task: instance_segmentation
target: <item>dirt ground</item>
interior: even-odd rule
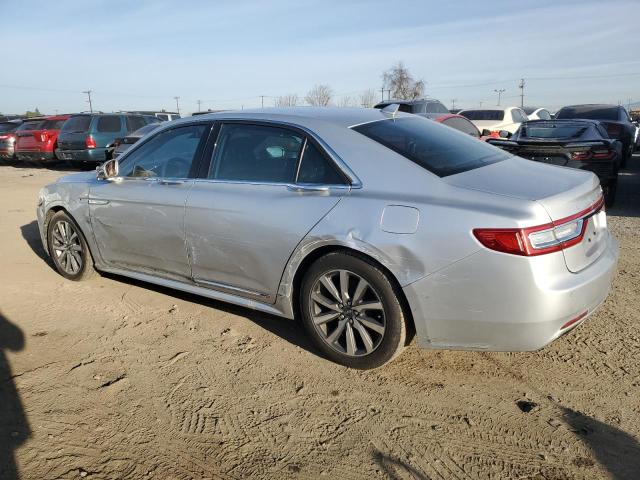
[[[618,207],[610,211],[609,223],[621,245],[620,271],[609,299],[587,323],[536,353],[425,352],[412,344],[400,358],[388,366],[368,372],[350,370],[324,360],[313,350],[297,323],[110,275],[79,283],[65,280],[52,269],[40,244],[35,219],[37,190],[66,172],[56,169],[0,165],[0,469],[8,479],[15,464],[21,479],[91,478],[173,479],[306,478],[359,479],[495,479],[640,478],[640,157],[635,157],[630,171],[622,173]]]

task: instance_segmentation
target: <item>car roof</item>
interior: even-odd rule
[[[189,123],[206,119],[219,120],[225,119],[232,120],[253,120],[278,121],[310,126],[317,122],[344,127],[351,127],[357,125],[391,118],[391,115],[378,109],[370,108],[335,107],[286,107],[282,108],[270,108],[234,111],[228,111],[199,115],[195,117],[187,117],[174,122]],[[416,117],[412,114],[397,112],[394,117]]]
[[[420,98],[418,99],[409,100],[403,99],[393,99],[380,101],[375,105],[386,105],[395,104],[410,105],[424,103],[441,103],[439,100],[431,98]]]

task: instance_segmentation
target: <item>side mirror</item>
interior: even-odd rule
[[[509,138],[513,135],[511,133],[505,130],[500,130],[499,133],[499,137],[502,138]]]
[[[111,159],[98,166],[96,175],[98,180],[107,180],[118,176],[119,168],[118,159]]]
[[[484,136],[491,136],[491,130],[485,128],[484,130],[483,128],[481,135]]]

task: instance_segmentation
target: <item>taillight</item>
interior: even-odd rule
[[[535,227],[506,229],[474,229],[473,234],[480,243],[491,250],[522,256],[535,256],[554,252],[568,248],[581,242],[584,236],[588,220],[587,217],[603,208],[604,201],[601,197],[595,204],[579,213],[563,219]]]
[[[91,149],[97,148],[96,147],[96,143],[94,139],[91,135],[90,135],[85,138],[85,142],[86,148]]]
[[[617,153],[613,150],[606,150],[592,151],[586,150],[588,151],[572,152],[571,155],[571,159],[579,161],[600,160],[609,160],[614,158]]]

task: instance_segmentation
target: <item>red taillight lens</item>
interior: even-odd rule
[[[571,159],[574,160],[581,161],[585,161],[591,159],[592,155],[592,151],[582,151],[578,152],[572,152],[571,155]]]
[[[571,152],[571,159],[579,161],[600,160],[609,160],[614,158],[616,154],[614,150],[607,150],[591,151]]]
[[[535,256],[554,252],[568,248],[581,242],[584,236],[588,220],[585,218],[598,211],[603,207],[605,200],[601,197],[594,205],[575,215],[546,224],[534,227],[509,229],[474,229],[473,234],[480,243],[489,249],[505,253],[524,256]]]
[[[90,135],[85,138],[85,142],[86,148],[91,149],[97,148],[96,147],[96,143],[94,139],[91,135]]]
[[[593,152],[593,159],[604,160],[609,160],[614,158],[616,154],[616,152],[612,150],[609,150],[605,151],[597,151]]]

